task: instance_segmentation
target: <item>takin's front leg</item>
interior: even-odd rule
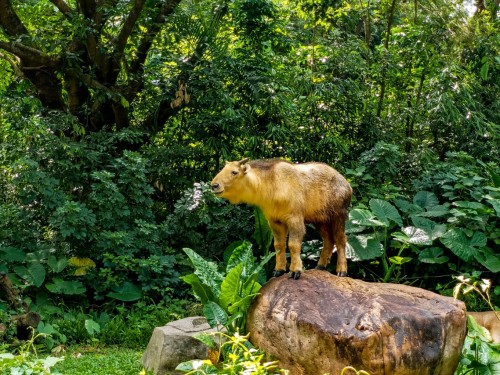
[[[276,221],[268,220],[274,237],[274,246],[276,254],[276,264],[275,269],[273,272],[272,277],[277,277],[281,276],[286,273],[286,245],[287,229],[284,223]]]
[[[289,236],[288,245],[290,251],[291,259],[289,279],[290,278],[297,280],[299,279],[303,268],[301,257],[300,257],[303,238],[306,232],[304,222],[302,218],[299,220],[295,220],[292,222],[288,223]]]

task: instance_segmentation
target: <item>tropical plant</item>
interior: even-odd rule
[[[61,357],[56,357],[50,356],[43,358],[39,358],[36,348],[35,342],[46,334],[41,333],[35,334],[33,330],[31,338],[24,343],[19,349],[19,354],[5,353],[0,353],[0,373],[3,375],[39,375],[60,374],[56,371],[51,371],[51,368],[64,359]]]
[[[248,335],[241,335],[236,332],[232,336],[221,332],[217,332],[212,334],[202,334],[195,337],[209,346],[211,355],[209,359],[193,360],[179,364],[175,369],[191,375],[220,374],[253,374],[257,375],[278,374],[286,373],[286,371],[279,369],[277,361],[265,361],[266,354],[254,348],[248,340]]]
[[[224,255],[224,270],[220,272],[217,264],[204,259],[192,250],[185,247],[184,251],[189,258],[195,270],[195,273],[180,277],[191,286],[194,294],[203,304],[203,312],[210,326],[220,328],[224,327],[229,335],[237,332],[244,334],[246,330],[246,313],[252,301],[259,291],[266,278],[263,268],[275,253],[270,253],[258,263],[253,255],[252,244],[246,241],[240,241],[229,246]]]
[[[467,324],[468,332],[463,347],[459,365],[454,375],[464,375],[469,374],[473,375],[494,374],[500,372],[500,344],[492,342],[490,333],[476,322],[473,317],[468,316]]]

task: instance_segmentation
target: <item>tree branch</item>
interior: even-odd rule
[[[1,52],[0,53],[0,59],[3,59],[7,61],[11,66],[15,74],[19,77],[24,77],[23,70],[22,72],[21,66],[20,68],[21,63],[20,59],[16,56],[15,55],[13,59],[8,55]]]
[[[60,59],[52,57],[35,48],[27,46],[21,43],[15,42],[8,42],[0,41],[0,49],[3,49],[17,56],[26,62],[30,62],[29,67],[33,68],[38,66],[56,67],[60,65]],[[33,65],[34,62],[38,65]]]
[[[146,60],[147,54],[156,36],[163,26],[165,22],[165,18],[172,13],[181,0],[166,0],[154,20],[148,31],[142,39],[139,44],[136,55],[135,59],[131,61],[130,66],[130,72],[135,75],[140,69],[142,72],[142,66]]]
[[[54,4],[65,17],[70,20],[73,18],[73,12],[69,5],[63,0],[50,0],[50,2]]]
[[[145,4],[145,0],[135,0],[133,7],[124,23],[122,28],[119,34],[116,39],[116,44],[115,54],[119,60],[123,54],[127,41],[140,14]]]
[[[7,34],[7,35],[12,36],[29,35],[27,30],[13,9],[12,4],[10,0],[0,0],[0,24]]]

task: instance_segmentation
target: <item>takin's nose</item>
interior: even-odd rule
[[[219,183],[212,183],[211,186],[212,191],[215,191],[219,189],[220,185]]]

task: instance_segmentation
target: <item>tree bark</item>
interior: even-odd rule
[[[13,315],[10,320],[16,324],[17,332],[16,336],[21,340],[29,339],[31,332],[31,328],[36,328],[41,319],[39,314],[34,312],[29,311],[28,305],[24,302],[16,289],[11,282],[7,274],[0,272],[0,296],[4,296],[11,308],[24,313],[17,315]]]
[[[104,27],[110,20],[110,9],[117,5],[117,0],[104,1],[86,0],[78,0],[74,5],[64,0],[50,0],[60,14],[62,22],[83,18],[85,32],[77,34],[59,54],[47,53],[44,46],[37,45],[15,10],[11,0],[0,0],[0,27],[7,39],[0,40],[0,50],[4,50],[10,64],[14,64],[16,72],[31,82],[36,89],[36,94],[46,109],[67,111],[76,116],[87,131],[98,131],[107,125],[119,129],[129,126],[129,103],[133,102],[144,87],[144,65],[153,42],[166,23],[168,18],[179,4],[180,0],[156,1],[154,8],[148,10],[148,17],[141,17],[147,4],[146,0],[133,0],[127,13],[122,16],[123,22],[115,34],[109,36],[109,28]],[[187,94],[187,82],[191,71],[199,62],[207,46],[207,40],[200,40],[195,52],[183,66],[178,80],[182,82]],[[161,109],[161,115],[154,120],[159,128],[173,115],[186,105],[188,101],[183,101],[175,109],[167,105]],[[127,48],[132,42],[136,47],[133,54],[127,54]],[[151,129],[151,122],[148,118],[145,124],[146,128]],[[221,12],[215,12],[214,16],[218,22]],[[148,31],[138,33],[139,26]],[[119,81],[118,77],[125,77]],[[175,97],[175,90],[171,95]]]

